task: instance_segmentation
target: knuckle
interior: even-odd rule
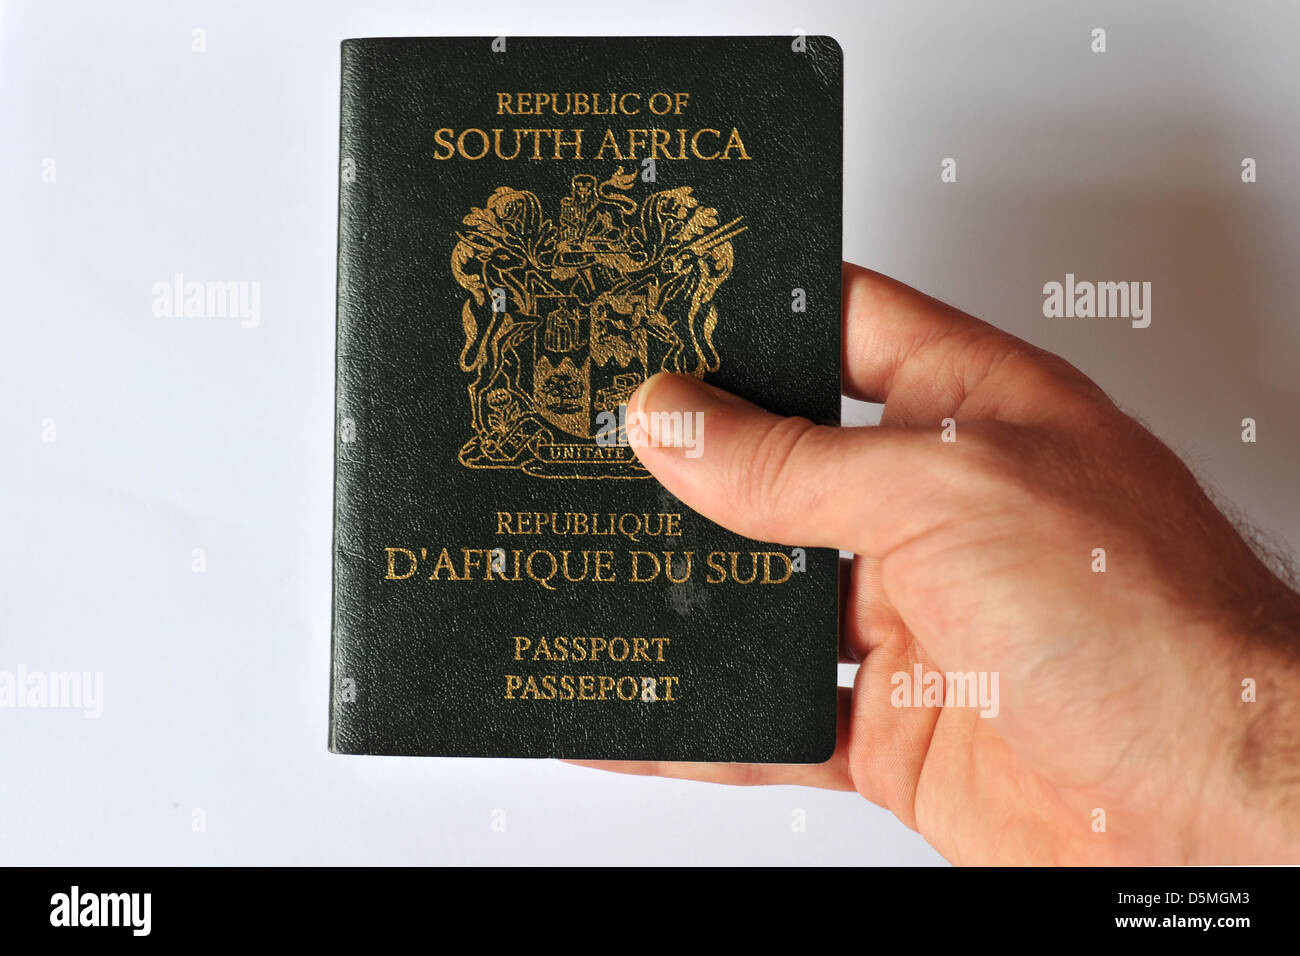
[[[978,500],[993,500],[1020,483],[1020,477],[1015,463],[1024,461],[1026,435],[1022,429],[1001,422],[977,421],[959,425],[959,438],[950,446],[950,453],[938,457],[939,479],[955,491]]]
[[[818,426],[805,418],[780,418],[769,425],[752,445],[750,452],[735,462],[731,486],[738,490],[739,502],[746,511],[770,524],[789,506],[799,491],[798,471],[794,464],[801,450],[824,426]]]

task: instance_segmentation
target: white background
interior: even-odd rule
[[[103,671],[103,718],[66,711],[0,710],[0,860],[7,863],[714,862],[939,863],[922,839],[855,795],[776,788],[747,790],[607,775],[554,762],[335,757],[326,752],[330,571],[339,40],[372,35],[832,33],[845,49],[845,257],[889,273],[1071,359],[1144,420],[1258,524],[1300,541],[1296,472],[1300,271],[1300,5],[1251,3],[401,3],[4,3],[0,10],[0,546],[0,670]],[[1115,320],[1044,319],[1042,286],[1069,271],[1083,279],[1151,281],[1153,325],[1142,331]],[[180,272],[193,279],[260,282],[262,325],[246,330],[235,320],[154,318],[150,287]],[[1259,443],[1239,441],[1244,416],[1258,420]],[[1108,53],[1090,52],[1092,28],[1107,29]],[[1257,159],[1259,183],[1241,182],[1240,161]],[[957,159],[958,182],[939,182],[944,157]],[[206,549],[207,573],[191,572],[192,549]],[[793,809],[807,811],[807,833],[791,832]],[[207,52],[192,53],[192,29],[206,30]],[[506,810],[507,832],[491,832],[493,809]],[[850,421],[874,420],[875,409],[855,406]],[[41,181],[44,160],[55,160],[56,183]],[[194,809],[204,811],[206,832],[191,831]]]

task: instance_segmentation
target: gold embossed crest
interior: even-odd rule
[[[605,182],[586,174],[573,176],[569,194],[560,198],[552,219],[536,193],[503,186],[465,217],[450,259],[455,280],[469,294],[461,309],[465,340],[458,363],[466,374],[472,434],[459,451],[460,464],[474,468],[508,468],[547,478],[647,477],[625,439],[625,403],[640,383],[660,370],[702,377],[720,366],[712,336],[720,318],[713,298],[733,269],[732,239],[745,229],[739,217],[724,223],[685,186],[654,192],[639,203],[632,197],[638,178],[621,167]]]

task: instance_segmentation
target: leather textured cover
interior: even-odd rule
[[[830,37],[358,39],[343,43],[337,336],[337,432],[330,749],[338,753],[779,762],[824,762],[835,748],[839,558],[835,551],[756,542],[731,533],[685,507],[643,470],[624,441],[625,399],[644,377],[663,368],[693,374],[779,413],[831,424],[839,421],[842,55]],[[676,435],[689,454],[695,435],[688,415]]]

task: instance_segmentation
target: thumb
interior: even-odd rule
[[[702,515],[746,537],[783,544],[838,548],[877,557],[932,525],[937,490],[944,488],[943,476],[935,474],[939,438],[917,430],[888,427],[846,428],[817,425],[804,418],[782,418],[690,376],[659,372],[641,385],[628,403],[627,438],[641,461],[668,490]]]

